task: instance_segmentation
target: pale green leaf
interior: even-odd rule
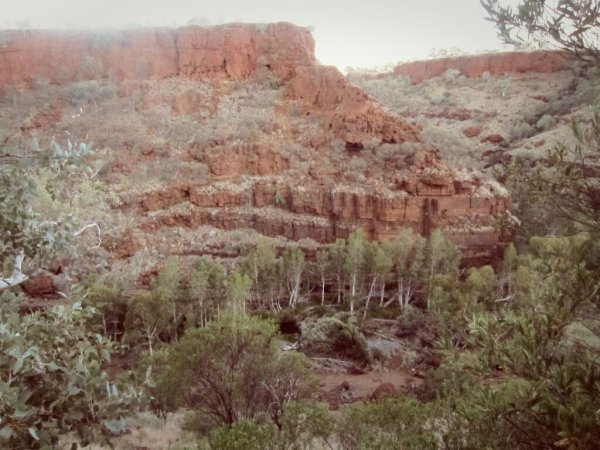
[[[20,372],[23,366],[24,362],[23,358],[17,358],[17,359],[13,365],[12,371],[14,375]]]
[[[67,392],[69,396],[73,396],[79,394],[81,391],[82,390],[74,386],[70,386],[67,391]]]
[[[8,425],[7,425],[0,429],[0,439],[7,441],[10,439],[13,434],[13,432],[12,428]]]

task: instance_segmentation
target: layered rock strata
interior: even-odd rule
[[[473,262],[486,262],[495,256],[502,243],[493,222],[507,212],[507,194],[502,189],[480,181],[474,176],[458,176],[441,161],[436,150],[421,144],[419,126],[389,113],[333,68],[317,65],[314,55],[314,42],[308,30],[282,23],[262,26],[235,24],[209,28],[159,29],[97,33],[9,31],[0,33],[0,84],[25,89],[42,79],[54,86],[80,80],[110,79],[124,87],[131,80],[183,80],[202,83],[208,80],[225,83],[264,78],[281,82],[283,94],[277,110],[284,116],[289,105],[297,106],[300,116],[318,122],[319,129],[298,158],[304,161],[315,159],[309,173],[303,173],[284,145],[296,139],[288,124],[290,117],[279,118],[280,127],[268,146],[258,142],[217,142],[199,149],[202,156],[195,158],[209,168],[207,178],[164,183],[128,202],[129,213],[136,215],[140,232],[152,234],[162,227],[196,227],[208,225],[227,230],[250,228],[268,236],[283,236],[293,240],[312,239],[323,244],[345,236],[359,227],[372,239],[391,239],[405,226],[425,234],[438,227],[463,249],[466,258]],[[172,108],[173,114],[193,114],[203,103],[199,100]],[[124,250],[114,249],[116,257],[131,257],[141,246],[137,243]],[[125,152],[118,155],[120,168],[133,176],[139,167],[127,166]],[[335,162],[328,152],[338,142],[344,146],[343,154]],[[141,165],[155,157],[150,149],[143,148],[137,164]],[[364,174],[352,178],[354,167],[363,167]],[[173,162],[176,158],[174,153],[162,157]],[[410,144],[409,158],[403,149],[405,144]],[[142,108],[152,108],[152,102],[144,102]],[[123,145],[122,152],[131,151],[129,146]],[[181,167],[189,163],[177,159]]]

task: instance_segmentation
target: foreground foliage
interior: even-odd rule
[[[68,248],[79,233],[76,206],[89,199],[83,191],[88,178],[78,164],[92,151],[87,144],[74,145],[69,141],[65,150],[55,142],[49,151],[34,145],[30,150],[3,148],[0,152],[0,177],[2,212],[0,219],[0,268],[3,273],[13,269],[12,276],[0,280],[0,447],[13,450],[58,448],[60,439],[69,434],[73,436],[73,446],[108,440],[110,434],[124,432],[125,425],[123,418],[137,395],[134,391],[123,392],[123,388],[111,380],[103,367],[108,363],[116,345],[92,327],[96,311],[74,300],[68,300],[47,310],[29,311],[14,287],[28,278],[21,263],[25,260],[34,267]],[[62,201],[75,193],[78,198],[64,206]],[[72,186],[80,180],[82,185]]]
[[[281,419],[288,403],[307,397],[314,388],[314,382],[303,355],[291,352],[282,354],[277,348],[277,328],[273,322],[248,316],[227,314],[203,328],[190,329],[182,338],[157,352],[153,361],[157,377],[156,392],[159,400],[172,409],[185,406],[200,414],[210,423],[230,425],[242,419],[252,419],[260,413],[267,414],[278,428],[282,426]]]
[[[550,42],[570,52],[585,62],[597,64],[600,60],[600,43],[597,32],[600,22],[600,3],[596,0],[521,0],[517,3],[495,0],[481,0],[482,5],[489,15],[489,20],[493,21],[498,29],[498,34],[505,43],[519,45],[529,42],[533,42],[540,45]]]
[[[8,449],[55,449],[62,434],[75,433],[74,439],[84,445],[91,442],[106,441],[111,434],[123,432],[125,428],[124,416],[137,396],[133,391],[123,391],[124,387],[110,380],[103,367],[110,359],[114,344],[105,337],[88,328],[88,322],[95,312],[78,303],[58,305],[47,311],[22,315],[8,303],[0,304],[0,447]]]
[[[68,139],[65,149],[55,141],[49,148],[40,147],[35,140],[28,149],[4,147],[0,147],[0,203],[3,209],[0,218],[0,273],[9,273],[12,269],[15,276],[18,270],[20,276],[7,284],[8,276],[0,281],[0,291],[23,281],[28,277],[21,270],[20,264],[25,260],[32,268],[39,267],[57,254],[70,248],[75,237],[93,226],[98,231],[98,226],[93,222],[82,225],[90,219],[81,217],[82,210],[93,206],[98,214],[100,207],[98,187],[90,177],[90,168],[85,166],[85,158],[93,154],[91,147],[84,143],[74,144]],[[22,258],[17,265],[17,258],[20,254]]]

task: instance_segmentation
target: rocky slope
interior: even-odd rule
[[[427,144],[440,149],[445,162],[454,168],[469,167],[498,176],[515,157],[526,159],[543,158],[546,152],[559,142],[572,145],[574,141],[570,125],[573,120],[588,121],[590,106],[598,97],[600,90],[595,72],[579,67],[559,52],[515,52],[453,58],[446,58],[399,65],[394,72],[385,74],[349,74],[349,78],[382,104],[395,113],[419,122],[422,127],[421,139]]]
[[[21,130],[10,138],[64,136],[66,132],[94,142],[105,165],[100,176],[115,195],[111,205],[119,218],[108,227],[105,245],[115,258],[128,258],[141,274],[170,253],[186,255],[206,253],[235,256],[257,233],[297,241],[307,250],[345,236],[360,226],[372,239],[391,239],[404,226],[425,234],[438,227],[463,249],[466,260],[474,264],[491,260],[502,246],[500,231],[493,224],[506,214],[508,195],[499,185],[481,179],[471,170],[456,172],[441,160],[438,149],[422,142],[420,126],[384,109],[333,68],[316,64],[312,36],[305,30],[286,23],[263,26],[237,24],[208,28],[163,29],[79,35],[69,32],[0,32],[0,81],[3,91],[0,115],[8,127]]]

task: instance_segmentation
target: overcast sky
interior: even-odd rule
[[[503,49],[491,23],[484,20],[485,13],[478,0],[210,0],[0,0],[0,27],[69,28],[125,27],[130,26],[181,26],[194,19],[212,24],[235,21],[254,22],[290,21],[298,25],[312,27],[316,45],[316,55],[321,63],[335,65],[342,69],[348,66],[359,67],[373,67],[401,61],[427,58],[434,49],[450,49],[455,47],[466,53],[473,53],[483,50]]]

